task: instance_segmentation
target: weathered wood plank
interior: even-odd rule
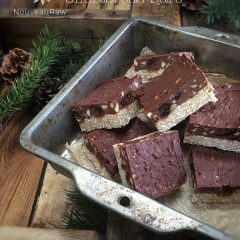
[[[22,130],[32,118],[31,109],[27,112],[17,113],[8,123],[1,133],[0,136],[0,198],[0,225],[12,225],[27,226],[28,224],[39,183],[44,162],[38,158],[24,151],[19,144],[19,136]]]
[[[64,20],[73,18],[74,19],[84,19],[90,21],[95,19],[97,20],[101,19],[110,20],[123,20],[127,19],[131,17],[131,13],[129,9],[127,10],[110,10],[100,9],[97,11],[94,9],[74,10],[76,9],[54,9],[57,11],[43,11],[47,9],[34,9],[30,11],[30,10],[26,9],[21,11],[17,9],[14,11],[11,9],[4,9],[6,10],[1,12],[0,19],[16,19],[20,20],[25,18],[29,20],[29,18],[34,19],[41,19],[40,21],[42,20],[53,21],[52,19],[60,19],[64,21]]]
[[[99,240],[104,239],[100,234],[94,231],[82,230],[76,230],[54,229],[42,229],[32,228],[10,227],[0,227],[0,240],[19,240],[20,238],[26,240],[84,240],[88,239],[95,240]]]
[[[132,17],[140,16],[145,17],[153,18],[154,19],[160,20],[165,23],[167,23],[178,26],[181,26],[180,8],[179,4],[175,3],[165,3],[157,4],[150,0],[146,0],[145,3],[133,3],[132,10]]]
[[[63,215],[67,210],[70,203],[65,193],[65,189],[72,189],[74,185],[73,180],[70,179],[58,173],[48,164],[44,178],[43,184],[41,190],[41,192],[36,204],[34,212],[33,219],[30,225],[34,227],[55,228],[62,228],[62,219]]]
[[[4,41],[4,36],[17,38],[21,37],[32,38],[36,37],[44,26],[47,25],[62,32],[63,35],[68,38],[75,38],[79,39],[92,38],[103,38],[111,36],[116,30],[123,22],[124,20],[128,19],[129,14],[126,14],[126,11],[116,12],[108,11],[106,14],[105,10],[103,15],[92,13],[89,9],[88,11],[76,16],[74,19],[75,14],[65,18],[61,17],[54,18],[42,17],[22,17],[4,18],[0,18],[0,30],[3,34],[3,39]],[[98,12],[102,10],[100,10],[92,12]],[[117,21],[110,21],[115,20]]]
[[[22,1],[16,0],[10,0],[12,1],[6,0],[1,0],[0,3],[0,8],[33,8],[34,6],[33,0],[20,0]]]
[[[35,38],[30,38],[20,37],[16,39],[15,37],[5,37],[4,40],[5,40],[4,45],[5,49],[11,49],[17,47],[28,50],[31,48],[32,48],[32,41],[34,41],[37,39]],[[72,38],[68,38],[68,39],[73,41],[78,42],[84,47],[90,49],[97,49],[99,45],[101,40],[99,39],[91,38],[86,39]],[[106,39],[104,38],[102,40],[103,41]]]
[[[125,219],[118,215],[113,213],[109,213],[108,217],[107,232],[107,239],[110,240],[129,239],[133,240],[142,239],[147,239],[140,235],[142,234],[139,232],[144,230],[139,226],[136,224],[134,224],[128,220]]]
[[[62,220],[65,213],[69,210],[71,210],[77,206],[69,201],[65,192],[66,189],[70,190],[74,189],[74,184],[73,180],[67,178],[58,173],[49,165],[48,165],[41,190],[41,193],[38,199],[34,213],[33,220],[31,226],[35,227],[54,228],[63,228]],[[90,161],[82,155],[82,140],[72,145],[68,145],[69,153],[72,157],[78,164],[94,171],[95,169]]]
[[[98,0],[94,0],[96,1],[90,1],[88,4],[87,9],[92,9],[96,10],[97,9],[114,10],[130,10],[131,8],[131,4],[129,0],[129,2],[125,2],[117,0],[113,1],[110,1],[106,3],[102,2],[104,1]]]
[[[85,9],[87,5],[86,1],[85,3],[84,1],[80,2],[61,0],[51,0],[50,2],[44,1],[46,2],[42,5],[40,1],[37,7],[39,8],[50,9]]]
[[[34,41],[37,39],[35,38],[30,38],[20,37],[18,38],[5,36],[4,39],[4,50],[6,51],[8,50],[16,47],[28,50],[31,48],[32,48],[32,41]]]

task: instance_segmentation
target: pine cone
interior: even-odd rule
[[[202,6],[206,1],[207,0],[203,1],[205,0],[183,0],[181,4],[182,9],[183,8],[187,8],[185,9],[195,12],[200,10]]]
[[[30,54],[24,50],[19,48],[15,48],[12,50],[10,50],[8,54],[4,56],[2,64],[2,67],[0,67],[0,73],[1,73],[4,80],[9,83],[13,83],[15,82],[15,78],[21,74],[22,69],[26,67],[26,65],[30,58]]]
[[[57,93],[61,90],[64,85],[60,79],[58,78],[51,78],[47,77],[41,82],[40,87],[36,90],[34,95],[35,97],[36,106],[35,108],[37,112],[41,111],[41,110]]]

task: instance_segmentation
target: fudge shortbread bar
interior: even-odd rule
[[[129,78],[130,78],[134,77],[138,75],[141,76],[143,83],[146,83],[151,79],[158,76],[161,76],[165,70],[169,67],[171,67],[172,62],[178,58],[178,57],[183,56],[183,55],[192,60],[194,60],[194,55],[190,52],[173,52],[171,53],[162,55],[152,54],[148,54],[140,56],[134,59],[134,63],[133,67],[129,69],[125,76]]]
[[[213,88],[202,71],[198,68],[194,62],[184,55],[182,55],[172,62],[170,66],[164,71],[162,75],[152,79],[142,87],[141,92],[140,102],[145,112],[150,119],[159,131],[167,131],[182,121],[187,117],[209,102],[214,102],[217,100],[214,95]]]
[[[101,168],[105,168],[109,174],[113,177],[118,173],[118,168],[116,159],[113,150],[113,145],[117,143],[135,138],[139,136],[147,134],[155,130],[151,127],[150,127],[144,122],[137,118],[131,120],[129,124],[123,128],[119,129],[113,129],[109,130],[105,129],[95,130],[91,132],[86,134],[85,142],[88,150],[94,154],[98,161],[96,162],[95,166],[98,170],[98,165],[99,163]]]
[[[140,77],[136,77],[131,79],[125,77],[121,77],[116,79],[104,81],[98,85],[98,87],[87,96],[83,98],[76,102],[72,109],[75,116],[79,124],[82,131],[93,131],[91,130],[106,128],[106,129],[119,128],[124,126],[128,124],[131,119],[135,117],[139,110],[139,101],[136,92],[141,86],[142,84]]]
[[[212,148],[210,148],[199,146],[193,145],[191,146],[192,160],[192,166],[193,174],[194,188],[195,192],[200,193],[206,192],[219,193],[228,193],[236,189],[240,189],[240,180],[239,176],[240,168],[240,154],[232,152],[224,151]]]
[[[235,83],[235,84],[220,86],[215,89],[215,93],[218,100],[216,103],[210,103],[203,107],[199,110],[190,116],[188,128],[185,134],[184,142],[187,143],[206,146],[209,147],[215,147],[223,150],[240,152],[240,113],[239,109],[240,101],[240,83]]]
[[[186,181],[186,172],[178,134],[177,130],[164,133],[157,132],[147,135],[128,141],[114,145],[114,150],[118,163],[119,171],[122,182],[124,186],[132,187],[139,192],[152,198],[157,199],[165,195],[171,194],[178,190],[181,185]]]

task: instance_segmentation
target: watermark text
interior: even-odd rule
[[[32,15],[33,16],[65,16],[67,14],[67,10],[65,9],[13,9],[13,15],[16,16]]]

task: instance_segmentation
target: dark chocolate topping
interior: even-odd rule
[[[161,68],[167,68],[170,63],[177,58],[183,55],[192,60],[194,60],[194,57],[192,53],[190,52],[172,52],[172,53],[161,55],[154,54],[150,55],[143,55],[136,58],[135,59],[136,64],[137,62],[137,67],[135,64],[135,71],[143,70],[154,71],[155,71]]]
[[[125,161],[129,167],[128,171],[130,172],[134,187],[138,191],[152,198],[156,199],[168,194],[175,192],[186,180],[186,173],[184,165],[182,152],[181,150],[179,137],[177,131],[171,131],[171,132],[151,134],[142,139],[137,139],[130,142],[126,142],[119,148],[125,151],[126,156]]]
[[[215,192],[216,191],[223,191],[226,189],[233,189],[240,188],[240,179],[239,175],[240,169],[240,154],[232,152],[223,151],[212,148],[203,147],[199,146],[191,146],[192,154],[192,158],[196,184],[196,191],[207,191],[211,190]]]
[[[80,99],[73,107],[73,111],[76,119],[81,123],[87,118],[97,117],[101,117],[107,114],[116,114],[122,109],[126,107],[130,104],[138,101],[138,97],[136,91],[141,88],[142,82],[139,76],[131,79],[124,77],[116,79],[104,81],[93,91],[89,95],[84,98]]]
[[[114,144],[119,143],[119,139],[117,135],[114,131],[102,129],[99,130],[95,130],[87,134],[86,133],[87,143],[88,141],[87,146],[89,150],[93,153],[99,158],[101,159],[100,163],[107,168],[108,171],[113,175],[115,175],[117,171],[117,166],[115,156],[112,147]]]
[[[97,87],[97,88],[84,98],[80,99],[79,101],[75,103],[75,107],[83,106],[96,105],[106,105],[112,102],[116,102],[120,97],[121,99],[121,92],[125,92],[134,91],[140,87],[141,85],[141,81],[139,77],[136,77],[132,79],[129,79],[125,77],[121,77],[116,79],[108,80],[101,82]],[[135,84],[136,82],[137,86]]]
[[[240,83],[235,84],[222,86],[215,89],[215,94],[218,101],[215,103],[210,103],[203,107],[195,113],[191,115],[190,120],[190,125],[197,125],[214,128],[229,129],[240,129],[240,112],[239,108],[240,104]]]
[[[151,79],[151,81],[144,86],[142,91],[144,96],[141,96],[140,101],[144,108],[145,112],[150,112],[161,117],[166,117],[170,113],[172,105],[180,104],[186,101],[194,96],[197,92],[205,87],[207,83],[207,79],[203,72],[196,66],[197,65],[184,55],[179,57],[172,62],[170,67],[167,68],[161,76]]]
[[[104,130],[106,129],[96,130],[86,134],[87,142],[88,142],[87,146],[89,150],[95,154],[99,159],[101,164],[107,169],[112,176],[116,174],[118,170],[117,163],[113,150],[113,145],[121,142],[135,138],[142,135],[147,134],[155,130],[150,127],[144,122],[137,118],[135,118],[125,127],[120,129]]]

